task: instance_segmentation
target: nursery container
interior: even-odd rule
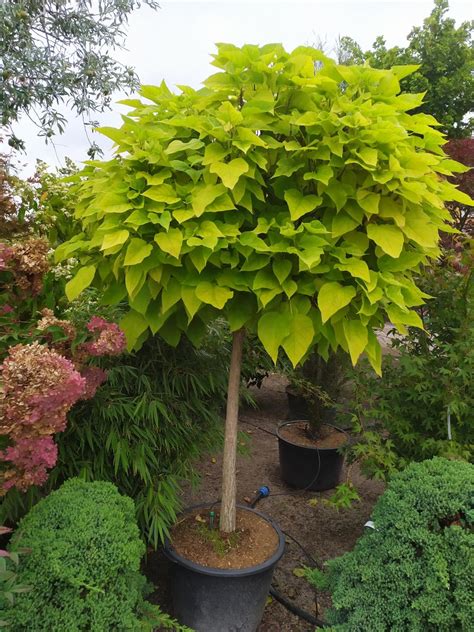
[[[164,553],[171,562],[171,586],[174,609],[174,615],[181,624],[189,626],[197,632],[255,632],[263,614],[271,583],[274,569],[284,552],[285,540],[280,528],[267,516],[251,508],[239,505],[239,509],[255,513],[272,525],[278,535],[278,546],[273,555],[266,561],[258,565],[240,569],[220,569],[200,565],[185,558],[174,550],[171,542],[167,539],[164,545]],[[209,505],[200,505],[186,510],[191,511]]]
[[[313,491],[322,491],[334,488],[339,484],[344,458],[337,448],[322,448],[299,445],[281,436],[281,429],[286,426],[300,422],[302,420],[294,420],[280,424],[277,430],[279,449],[280,469],[281,477],[287,484],[300,489],[307,489]],[[338,431],[347,435],[343,429],[332,426]]]

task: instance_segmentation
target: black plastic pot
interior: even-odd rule
[[[344,456],[340,454],[337,448],[321,448],[298,445],[281,436],[280,431],[283,427],[303,420],[295,420],[280,424],[277,430],[277,434],[279,446],[280,470],[282,479],[288,484],[299,489],[307,489],[313,491],[323,491],[336,487],[339,483],[344,460]],[[337,430],[346,434],[344,430],[332,426]]]
[[[186,625],[199,632],[255,632],[262,617],[271,584],[274,568],[284,552],[285,540],[280,528],[269,518],[263,514],[248,507],[238,505],[239,509],[255,513],[270,523],[277,533],[279,540],[278,548],[271,558],[256,566],[240,569],[220,569],[199,565],[181,556],[174,550],[170,541],[166,540],[163,551],[172,564],[171,575],[172,579],[171,584],[175,616],[181,624]],[[209,506],[200,505],[187,511]]]

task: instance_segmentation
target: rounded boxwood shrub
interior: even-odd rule
[[[472,528],[474,513],[474,466],[465,462],[434,458],[427,461],[412,464],[393,478],[374,509],[373,520],[376,528],[367,532],[360,538],[353,551],[329,562],[325,574],[315,570],[308,571],[308,578],[316,587],[329,589],[332,594],[333,606],[326,615],[334,630],[349,632],[422,632],[446,630],[471,631],[474,618],[474,535]]]
[[[76,478],[68,481],[33,507],[21,522],[11,544],[12,549],[19,546],[30,549],[30,553],[23,557],[18,579],[20,583],[33,587],[30,591],[19,595],[5,616],[14,632],[98,632],[152,630],[155,623],[159,622],[161,612],[143,599],[147,581],[139,570],[141,558],[145,551],[145,547],[139,536],[133,501],[128,497],[120,495],[115,486],[107,482],[86,482]]]

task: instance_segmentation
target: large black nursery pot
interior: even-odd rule
[[[239,505],[239,509],[255,513],[267,521],[276,531],[279,542],[275,553],[267,560],[259,565],[240,569],[220,569],[199,565],[183,557],[174,550],[171,542],[167,539],[164,545],[164,553],[171,562],[171,586],[175,616],[180,623],[190,627],[197,632],[255,632],[261,620],[270,588],[274,569],[284,552],[285,540],[280,528],[267,516],[251,508]],[[187,509],[191,511],[200,508],[208,508],[207,504]]]
[[[281,423],[277,430],[279,448],[280,470],[282,479],[292,487],[314,491],[324,491],[336,487],[340,481],[344,458],[337,448],[322,448],[299,445],[290,441],[281,435],[281,428],[296,423],[302,423],[300,419]],[[343,429],[331,426],[342,433],[347,434]]]

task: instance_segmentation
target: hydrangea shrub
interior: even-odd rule
[[[57,458],[57,448],[53,436],[65,429],[68,411],[80,399],[92,397],[106,378],[106,373],[98,367],[89,366],[90,357],[121,354],[125,346],[124,334],[117,325],[94,315],[87,324],[85,334],[78,331],[75,325],[67,320],[57,318],[51,309],[43,309],[35,328],[23,323],[21,305],[27,295],[36,296],[42,289],[43,277],[49,266],[47,242],[43,239],[29,238],[22,242],[8,244],[0,242],[1,308],[2,346],[6,347],[5,352],[0,351],[0,360],[6,354],[0,366],[0,436],[2,441],[0,483],[0,496],[13,487],[25,492],[31,485],[43,485],[47,478],[47,471],[55,465]],[[8,347],[9,340],[23,341]]]

